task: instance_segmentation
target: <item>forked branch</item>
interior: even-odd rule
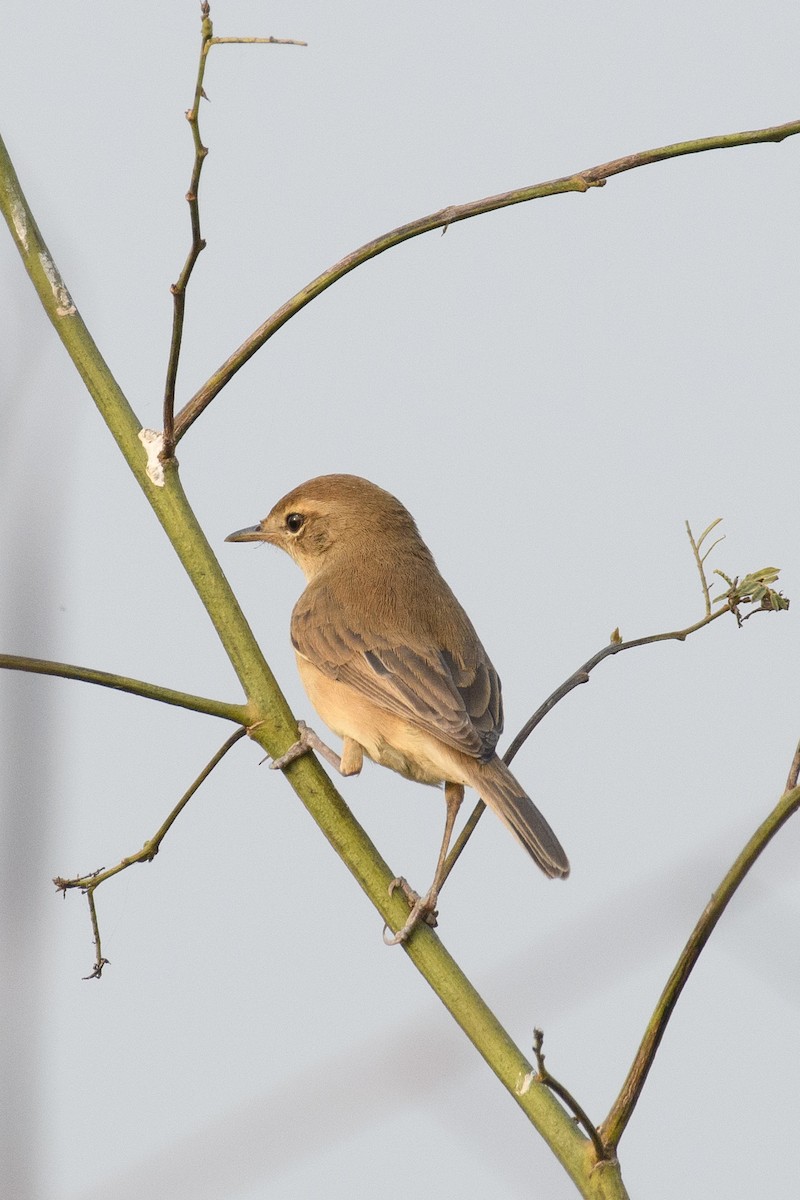
[[[92,925],[95,950],[95,962],[91,972],[85,979],[100,978],[104,967],[109,961],[103,956],[94,893],[103,882],[137,863],[151,862],[158,852],[165,837],[172,825],[199,788],[227,753],[248,731],[241,727],[231,735],[203,769],[178,802],[153,836],[145,842],[140,850],[122,859],[116,866],[106,869],[100,869],[85,875],[67,879],[60,877],[54,878],[53,883],[64,895],[69,889],[80,888],[87,897]]]

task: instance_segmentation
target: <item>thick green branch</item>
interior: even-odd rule
[[[0,205],[40,300],[130,468],[175,549],[210,617],[254,710],[277,744],[275,754],[290,744],[296,735],[296,724],[183,491],[175,463],[165,471],[162,485],[155,484],[147,474],[147,455],[140,439],[141,425],[91,337],[65,285],[29,209],[4,143],[0,140]]]
[[[90,683],[194,711],[244,724],[248,723],[249,711],[246,705],[219,701],[185,693],[128,677],[74,665],[13,655],[0,654],[0,669],[8,669],[63,678]]]
[[[40,299],[146,497],[165,530],[206,609],[248,697],[248,709],[253,719],[247,732],[274,758],[285,751],[297,738],[297,725],[183,492],[175,462],[167,464],[160,486],[147,475],[145,452],[139,439],[140,425],[72,303],[28,207],[4,145],[0,141],[0,204]],[[584,1196],[601,1200],[623,1200],[626,1195],[616,1162],[596,1164],[591,1143],[576,1129],[570,1117],[543,1085],[535,1083],[533,1070],[431,930],[423,926],[404,947],[408,955],[543,1137]],[[388,887],[393,875],[314,757],[309,755],[294,762],[284,772],[301,800],[388,925],[396,930],[406,919],[408,909],[399,894],[389,898]]]
[[[633,154],[557,179],[516,189],[486,198],[448,207],[401,226],[369,242],[349,254],[318,276],[276,310],[220,367],[184,407],[175,419],[174,437],[176,443],[238,370],[287,322],[319,295],[351,271],[388,250],[410,239],[455,223],[520,203],[568,192],[586,192],[589,188],[603,186],[607,179],[621,173],[658,162],[686,155],[758,143],[779,142],[800,132],[800,120],[769,128],[691,140]]]
[[[547,1142],[583,1196],[621,1200],[627,1195],[615,1160],[597,1165],[591,1142],[580,1133],[568,1113],[536,1078],[536,1071],[508,1035],[429,926],[422,924],[402,947],[507,1090]],[[292,763],[283,771],[337,853],[342,858],[389,928],[397,930],[408,917],[408,905],[397,891],[390,897],[389,886],[396,873],[390,870],[313,756],[305,755]],[[311,859],[317,851],[310,842],[306,851]],[[254,740],[260,741],[258,727],[250,731]]]

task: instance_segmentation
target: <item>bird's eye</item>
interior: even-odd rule
[[[297,512],[293,512],[287,515],[285,524],[287,529],[292,533],[298,533],[305,523],[305,519],[303,515]]]

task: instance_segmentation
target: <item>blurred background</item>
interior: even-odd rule
[[[288,640],[288,619],[303,578],[285,555],[222,543],[227,532],[256,521],[295,483],[329,470],[365,474],[405,501],[503,677],[508,739],[555,686],[608,640],[680,628],[702,616],[702,596],[684,527],[726,518],[712,564],[733,575],[776,564],[785,593],[799,594],[796,422],[800,365],[796,236],[800,139],[650,165],[589,192],[522,205],[411,241],[351,274],[307,308],[238,374],[179,446],[183,483],[295,712],[309,716]],[[49,880],[111,865],[143,844],[229,733],[227,724],[81,684],[2,672],[2,1190],[16,1200],[134,1200],[221,1200],[325,1196],[572,1197],[573,1185],[400,951],[383,947],[380,921],[283,780],[259,765],[258,747],[239,744],[190,803],[153,863],[110,881],[96,895],[108,968],[96,983],[87,902],[74,892],[61,901]],[[182,403],[269,313],[323,269],[366,240],[424,213],[679,140],[796,119],[799,10],[789,2],[566,5],[218,2],[215,33],[305,38],[309,47],[221,46],[211,51],[200,131],[210,151],[202,179],[203,252],[190,288],[179,391]],[[514,769],[558,831],[574,866],[568,884],[547,883],[496,820],[485,818],[442,897],[440,935],[521,1047],[543,1026],[549,1066],[599,1122],[616,1096],[663,983],[714,886],[780,794],[800,731],[795,611],[619,655],[558,706],[518,756]],[[200,36],[198,4],[8,3],[0,59],[2,129],[28,199],[80,311],[144,425],[159,427],[174,282],[189,246],[190,108]],[[37,302],[9,237],[0,238],[0,403],[2,410],[0,641],[3,651],[80,663],[236,701],[241,691],[200,604]],[[684,993],[620,1151],[631,1197],[790,1195],[796,1186],[800,825],[789,823],[736,896]],[[369,765],[341,791],[392,867],[423,887],[430,878],[445,812],[441,796]]]

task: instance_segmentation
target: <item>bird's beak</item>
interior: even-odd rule
[[[261,523],[253,526],[244,528],[236,531],[232,533],[225,538],[225,542],[236,542],[259,541],[265,541]]]

